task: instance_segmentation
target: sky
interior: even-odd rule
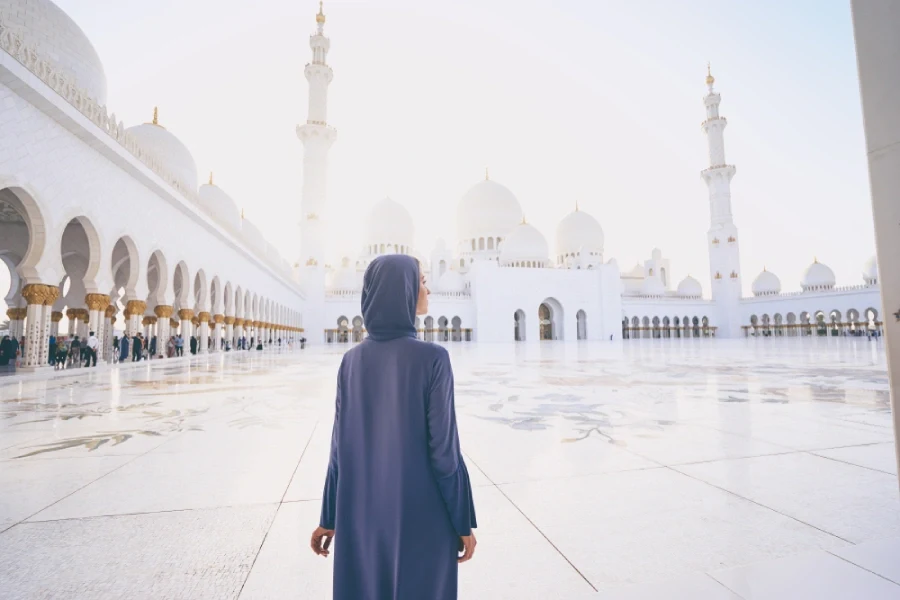
[[[709,162],[701,129],[707,60],[722,96],[727,160],[738,168],[732,183],[733,212],[740,234],[744,292],[764,266],[781,277],[784,291],[798,290],[803,271],[816,258],[834,268],[839,285],[862,284],[862,266],[875,249],[849,3],[845,0],[728,0],[711,5],[707,0],[453,0],[326,0],[325,9],[334,79],[329,91],[329,121],[339,132],[330,156],[328,213],[332,263],[341,255],[355,255],[369,208],[386,195],[406,206],[415,220],[417,248],[427,256],[439,236],[455,243],[457,200],[490,169],[491,178],[513,190],[530,222],[545,234],[552,250],[557,222],[577,205],[597,218],[605,231],[605,255],[627,270],[658,246],[669,260],[675,281],[691,273],[709,290],[706,232],[709,226],[708,195],[699,173]],[[191,149],[203,182],[213,170],[217,181],[290,261],[298,259],[302,149],[294,127],[306,119],[307,87],[303,72],[319,4],[313,0],[89,0],[57,0],[90,37],[106,68],[109,109],[128,126],[148,121],[158,104],[160,122]]]

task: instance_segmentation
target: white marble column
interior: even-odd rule
[[[169,305],[158,305],[153,309],[157,317],[156,352],[156,357],[166,357],[166,346],[170,333],[170,320],[174,311],[173,307]]]
[[[214,314],[213,319],[214,325],[212,335],[213,340],[212,347],[213,351],[217,352],[221,351],[221,343],[223,335],[224,315],[222,314]]]
[[[884,312],[883,327],[886,348],[897,461],[900,466],[900,271],[894,263],[900,256],[900,32],[900,3],[895,0],[852,0],[851,4],[857,57],[875,231],[880,290]]]
[[[130,336],[134,336],[140,331],[142,323],[142,319],[146,310],[146,302],[138,300],[129,300],[126,305],[124,313],[126,319],[125,328],[125,332]]]
[[[57,299],[59,292],[58,287],[41,284],[30,284],[23,287],[22,294],[27,303],[25,322],[25,346],[22,350],[23,354],[22,366],[29,370],[47,366],[49,353],[50,317],[52,310],[52,305]]]
[[[51,334],[55,337],[59,337],[59,324],[63,316],[63,313],[59,311],[51,311]]]
[[[199,314],[199,319],[200,323],[199,327],[198,354],[207,354],[209,350],[209,327],[210,313],[202,310]]]
[[[89,312],[88,330],[85,334],[89,335],[90,331],[93,331],[99,342],[97,350],[96,349],[98,362],[104,358],[104,325],[106,316],[105,312],[110,303],[109,295],[92,293],[86,295],[85,299]]]
[[[224,318],[225,324],[225,338],[227,343],[233,350],[235,346],[234,333],[234,327],[235,317],[226,315]]]
[[[74,336],[76,330],[77,320],[77,314],[75,309],[70,309],[66,310],[66,315],[68,319],[68,329],[67,334],[70,339]]]
[[[194,314],[193,310],[189,309],[182,309],[178,311],[178,315],[181,321],[180,327],[181,327],[180,333],[184,341],[184,347],[187,348],[186,352],[189,353],[189,344],[192,333],[192,321]]]

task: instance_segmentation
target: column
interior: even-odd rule
[[[78,335],[82,341],[86,339],[88,334],[88,328],[90,323],[89,318],[89,313],[88,309],[76,309],[76,317],[77,321],[76,328],[76,335]]]
[[[70,339],[75,334],[77,321],[77,313],[76,309],[71,309],[71,308],[66,311],[66,315],[68,318],[68,330],[67,334]]]
[[[214,322],[213,339],[213,347],[214,351],[221,351],[221,346],[222,335],[224,320],[224,314],[215,314],[213,317]]]
[[[51,330],[51,335],[59,338],[59,324],[64,314],[60,311],[51,311],[51,323],[52,321]]]
[[[125,327],[125,331],[130,337],[135,335],[140,331],[143,316],[146,311],[146,302],[138,300],[129,300],[126,305],[124,313],[126,320]]]
[[[146,344],[149,344],[150,336],[150,327],[153,321],[151,320],[155,317],[146,316],[142,318],[141,323],[143,327],[143,334],[145,347],[147,347]]]
[[[23,367],[30,369],[46,366],[48,362],[50,327],[50,313],[52,309],[52,305],[58,297],[59,291],[57,287],[43,284],[29,284],[23,287],[22,294],[28,305],[25,310],[26,318],[25,346],[23,350]]]
[[[234,340],[234,330],[235,316],[224,316],[225,328],[225,338],[228,346],[233,349],[235,345]]]
[[[192,320],[195,312],[191,309],[180,309],[177,314],[181,320],[181,328],[180,333],[184,339],[184,343],[189,353],[189,342],[192,330]]]
[[[199,314],[199,320],[200,324],[199,329],[198,354],[204,354],[208,353],[209,339],[209,327],[210,313],[202,310]]]
[[[170,322],[174,309],[171,305],[158,305],[154,308],[154,312],[157,317],[157,329],[156,336],[157,340],[156,347],[156,356],[161,357],[166,357],[166,346],[170,333]]]
[[[900,220],[900,203],[897,195],[900,190],[900,121],[897,117],[897,101],[900,96],[900,38],[897,33],[900,28],[900,4],[893,0],[852,0],[851,5],[858,66],[876,241],[876,246],[880,277],[879,284],[884,313],[882,326],[886,349],[897,461],[900,465],[900,309],[900,273],[895,262],[900,254],[900,236],[897,231]]]
[[[239,341],[243,335],[243,327],[244,319],[240,318],[235,318],[234,325],[235,349]]]
[[[105,315],[105,311],[110,303],[109,295],[92,293],[86,295],[85,300],[89,313],[88,322],[89,326],[88,331],[88,335],[92,329],[100,343],[97,350],[97,361],[102,360],[104,349],[103,340]]]
[[[107,362],[112,362],[113,357],[117,353],[117,349],[112,348],[114,333],[114,326],[116,319],[117,307],[111,303],[106,309],[104,315],[103,337],[100,341],[103,349],[104,355],[103,355]]]

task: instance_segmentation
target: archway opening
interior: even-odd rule
[[[587,340],[587,319],[586,314],[584,310],[579,310],[576,315],[577,327],[577,340]]]
[[[514,313],[514,341],[526,341],[526,317],[525,313],[521,308]]]

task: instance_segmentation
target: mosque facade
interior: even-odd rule
[[[26,339],[21,366],[31,371],[47,366],[50,336],[98,335],[100,360],[111,357],[113,335],[124,332],[158,338],[161,353],[171,335],[198,336],[200,352],[221,351],[242,337],[267,342],[301,336],[304,295],[291,266],[265,239],[258,228],[241,214],[234,200],[210,178],[200,186],[195,162],[186,146],[168,129],[155,109],[147,123],[126,127],[106,106],[107,82],[102,63],[88,38],[71,18],[50,0],[0,0],[0,191],[0,259],[9,267],[11,284],[6,296],[9,335]]]
[[[307,293],[304,323],[310,324],[312,315],[325,343],[354,343],[365,338],[365,326],[359,311],[364,268],[380,254],[403,253],[418,257],[431,284],[430,313],[418,319],[419,337],[436,341],[616,340],[638,338],[677,338],[763,336],[858,335],[879,334],[882,326],[877,266],[874,257],[863,266],[859,285],[837,286],[832,269],[816,260],[804,271],[800,292],[782,293],[779,277],[766,269],[751,281],[751,297],[744,297],[740,255],[740,235],[732,214],[731,183],[737,169],[726,161],[724,133],[728,120],[720,114],[721,95],[715,90],[715,79],[708,70],[701,130],[708,142],[709,166],[699,173],[708,187],[710,224],[707,235],[711,289],[706,295],[699,281],[690,275],[677,283],[671,279],[670,260],[654,248],[648,259],[625,271],[605,252],[603,228],[593,216],[577,208],[558,223],[552,252],[543,233],[526,220],[515,194],[486,175],[463,194],[456,209],[458,240],[452,244],[440,239],[430,253],[420,253],[414,246],[414,222],[405,207],[388,197],[375,204],[368,216],[359,254],[342,257],[337,265],[324,265],[326,236],[322,235],[328,152],[335,135],[326,121],[327,88],[334,75],[326,60],[330,42],[324,33],[325,17],[320,5],[316,32],[309,38],[314,60],[305,68],[309,86],[309,119],[297,131],[305,146],[303,202],[303,232],[317,231],[305,237],[301,275]]]

